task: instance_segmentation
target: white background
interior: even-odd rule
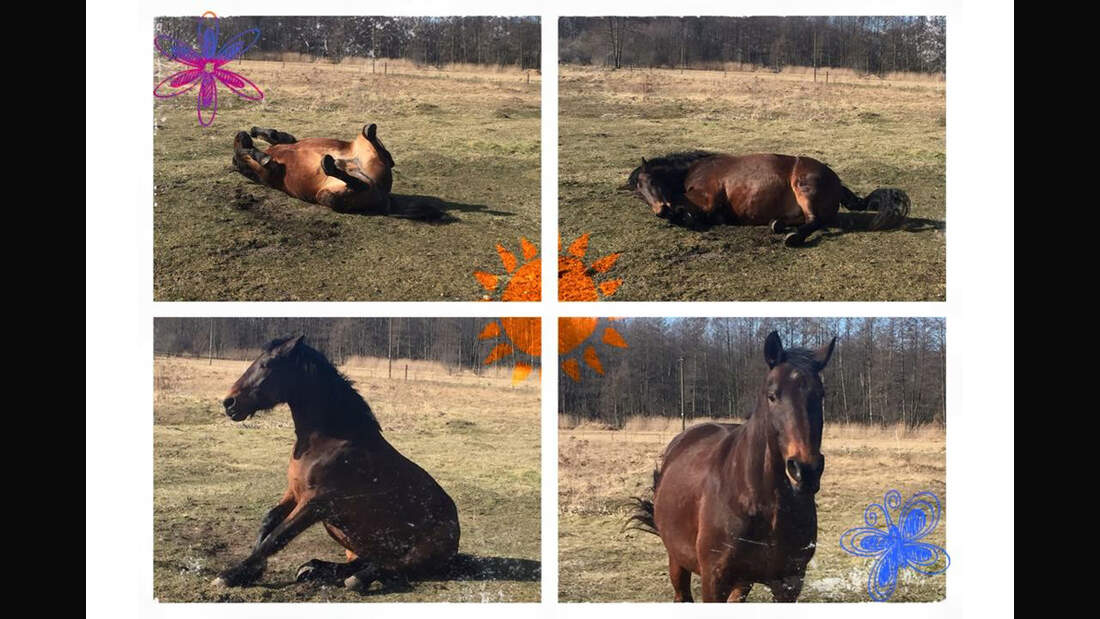
[[[210,0],[117,5],[87,4],[87,112],[86,275],[87,615],[92,617],[187,616],[293,617],[302,616],[445,617],[597,617],[740,616],[887,617],[1006,615],[1013,612],[1013,409],[1013,189],[1014,179],[1013,10],[994,2],[692,1],[659,2],[647,0],[399,2],[238,2]],[[152,303],[152,18],[157,15],[199,15],[209,9],[221,16],[262,14],[537,15],[543,17],[542,250],[550,257],[557,243],[557,51],[558,15],[948,15],[947,137],[947,303],[615,303],[611,304],[389,303]],[[628,316],[947,316],[948,345],[948,550],[951,555],[946,602],[929,604],[749,604],[731,610],[717,605],[557,604],[557,460],[555,346],[545,346],[542,410],[542,604],[159,604],[152,599],[152,320],[154,316],[543,316],[543,342],[556,342],[556,315]],[[546,278],[543,299],[556,299],[556,279]],[[991,457],[998,459],[995,474],[982,465]]]

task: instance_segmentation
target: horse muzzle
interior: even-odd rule
[[[223,405],[226,415],[233,421],[238,422],[243,420],[254,414],[255,409],[250,410],[246,407],[241,405],[240,397],[228,396],[223,401]]]
[[[797,494],[816,494],[820,488],[820,479],[824,469],[824,455],[819,455],[816,463],[804,463],[792,457],[786,461],[785,473],[793,491]]]

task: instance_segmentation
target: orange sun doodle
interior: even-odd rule
[[[575,382],[581,381],[581,363],[576,356],[566,356],[578,349],[594,335],[599,327],[600,318],[578,317],[560,317],[558,326],[559,356],[563,358],[561,365],[562,371]],[[604,374],[603,365],[594,345],[590,342],[582,351],[580,357],[584,364],[600,375]],[[600,341],[604,344],[618,348],[627,348],[628,345],[619,332],[611,326],[607,326],[601,331]],[[617,318],[606,318],[609,323]]]
[[[523,259],[523,263],[510,251],[500,244],[496,244],[496,250],[509,277],[500,294],[500,301],[541,301],[541,261],[536,258],[538,251],[537,247],[525,238],[521,238],[520,242]],[[500,289],[501,276],[476,269],[473,274],[486,292],[480,300],[487,301],[493,300],[489,294]]]
[[[496,363],[508,357],[516,357],[518,353],[529,358],[538,358],[541,354],[541,319],[537,317],[507,317],[488,323],[478,335],[478,340],[488,340],[504,336],[505,341],[498,342],[483,361],[486,366]],[[515,361],[512,376],[512,385],[518,384],[526,380],[533,370],[533,364],[528,361]]]
[[[594,279],[595,274],[603,274],[610,270],[620,256],[619,252],[610,254],[597,260],[590,265],[584,263],[590,234],[586,233],[569,244],[566,254],[561,254],[561,240],[559,236],[558,278],[559,301],[598,301],[602,297],[611,297],[623,283],[621,279],[608,280],[597,283]]]

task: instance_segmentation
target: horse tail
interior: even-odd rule
[[[652,500],[632,496],[626,505],[632,507],[633,511],[624,524],[621,532],[633,529],[660,536],[654,517],[654,504]],[[653,485],[652,490],[655,495],[660,479],[660,469],[655,469],[653,473]]]
[[[840,203],[848,209],[855,211],[874,211],[878,213],[869,225],[869,230],[878,230],[894,228],[899,226],[904,222],[910,211],[911,203],[907,193],[897,188],[879,188],[875,190],[865,198],[860,198],[845,186],[841,185],[841,192]]]
[[[405,196],[391,196],[388,215],[394,217],[438,223],[447,223],[455,219],[437,206],[430,200],[422,198]]]

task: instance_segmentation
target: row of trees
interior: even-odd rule
[[[478,335],[490,320],[483,318],[157,318],[154,324],[154,349],[158,354],[250,360],[256,357],[262,346],[274,338],[303,334],[310,345],[325,353],[332,362],[338,365],[353,356],[396,359],[401,358],[437,361],[454,368],[481,372],[484,360],[500,339],[479,340]]]
[[[945,322],[939,318],[797,318],[793,319],[713,318],[655,319],[635,318],[611,323],[629,344],[627,349],[595,347],[605,373],[600,377],[588,368],[579,383],[559,374],[559,412],[620,427],[631,416],[680,417],[682,407],[686,418],[713,417],[746,417],[754,408],[767,367],[763,355],[763,340],[772,329],[778,331],[785,347],[818,348],[835,335],[838,339],[834,353],[822,376],[826,386],[825,417],[827,422],[921,425],[945,423]]]
[[[941,73],[946,71],[946,22],[945,17],[901,16],[803,17],[563,17],[559,23],[559,61],[563,63],[597,64],[619,68],[625,66],[708,68],[735,62],[741,67],[766,68],[777,71],[788,65],[812,67],[843,67],[867,74],[882,74],[899,71]]]
[[[294,52],[337,61],[347,57],[408,59],[423,65],[440,66],[451,63],[469,63],[500,66],[515,65],[521,68],[539,68],[541,60],[540,23],[538,17],[409,17],[341,16],[298,17],[284,16],[218,18],[223,40],[247,29],[260,28],[262,38],[244,57],[259,59],[286,52]],[[185,42],[196,41],[197,17],[163,17],[156,20],[156,32],[174,36]]]

